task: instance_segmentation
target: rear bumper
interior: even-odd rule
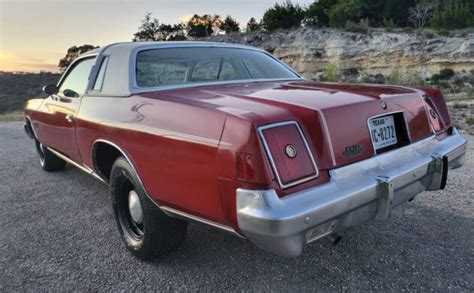
[[[387,219],[393,207],[409,200],[422,191],[443,189],[446,183],[448,169],[458,168],[463,165],[467,141],[454,129],[452,135],[440,141],[432,137],[388,153],[330,171],[331,179],[328,183],[280,198],[274,190],[237,190],[237,216],[240,231],[250,240],[265,250],[284,256],[297,256],[301,254],[304,244],[321,238],[374,218],[379,219]]]

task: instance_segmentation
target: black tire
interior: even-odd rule
[[[41,166],[44,171],[51,172],[60,170],[65,168],[66,162],[47,149],[46,147],[37,140],[35,140],[36,149],[39,157],[40,163]]]
[[[187,222],[179,219],[172,218],[167,215],[147,197],[135,171],[123,157],[119,157],[114,163],[111,172],[110,180],[113,208],[116,220],[121,237],[127,248],[133,255],[140,259],[149,261],[176,250],[185,240],[187,231]],[[133,191],[135,193],[133,197],[138,198],[139,205],[142,211],[141,217],[134,217],[142,220],[136,222],[129,207]]]

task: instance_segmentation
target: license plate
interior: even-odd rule
[[[385,116],[383,117],[373,118],[369,120],[369,129],[371,136],[372,141],[375,151],[398,143],[395,125],[394,118],[393,116]]]

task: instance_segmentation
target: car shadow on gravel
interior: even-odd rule
[[[273,290],[281,289],[278,280],[292,285],[292,289],[304,290],[320,287],[339,289],[389,289],[444,288],[447,284],[464,289],[472,289],[473,279],[471,272],[471,266],[474,260],[472,252],[473,236],[464,232],[474,230],[474,223],[471,219],[413,203],[401,206],[387,222],[370,222],[342,233],[343,238],[339,245],[335,246],[325,239],[307,245],[301,257],[292,259],[275,256],[261,250],[245,240],[212,229],[199,224],[191,224],[187,241],[180,250],[153,263],[154,266],[166,266],[184,268],[189,275],[202,275],[201,266],[211,266],[217,275],[207,276],[228,289],[244,289],[255,290],[263,287]],[[220,277],[220,271],[226,271],[225,277]]]

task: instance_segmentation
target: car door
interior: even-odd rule
[[[64,154],[74,161],[78,162],[82,162],[77,145],[75,135],[76,116],[80,106],[82,96],[86,91],[91,70],[95,61],[95,56],[79,59],[70,67],[58,86],[58,93],[50,96],[43,103],[39,124],[42,143]]]

